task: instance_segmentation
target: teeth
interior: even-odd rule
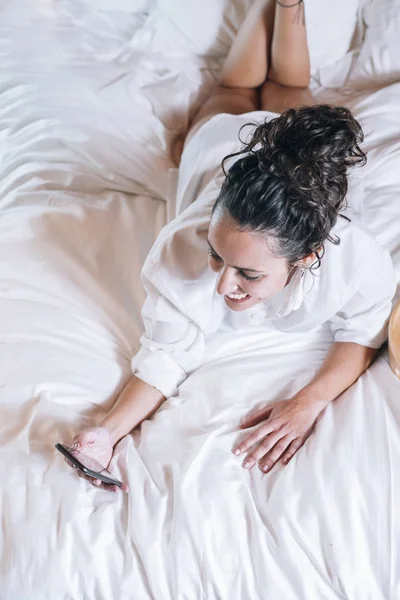
[[[228,297],[232,299],[242,299],[246,297],[248,295],[246,294],[237,294],[229,293],[231,294],[227,294],[227,298]]]

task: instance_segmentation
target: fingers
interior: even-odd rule
[[[309,435],[298,437],[294,439],[289,434],[283,435],[278,432],[268,436],[265,440],[261,442],[253,452],[247,456],[243,463],[244,469],[250,469],[258,462],[260,469],[265,473],[270,471],[277,462],[281,459],[284,464],[288,464],[295,454],[304,444]]]
[[[248,455],[243,462],[243,467],[247,469],[251,468],[253,466],[271,450],[282,438],[282,434],[278,431],[270,434],[263,439],[256,447],[252,452],[248,454]],[[289,442],[287,442],[285,448],[286,449]]]
[[[257,412],[242,422],[242,428],[251,427],[262,421],[261,425],[237,445],[233,452],[237,456],[243,453],[248,453],[243,462],[243,467],[250,470],[257,462],[262,471],[267,472],[275,465],[278,460],[282,459],[283,464],[287,464],[301,447],[312,432],[315,422],[315,410],[293,399],[291,401],[277,402]]]
[[[73,440],[73,444],[72,448],[80,451],[84,448],[92,446],[99,441],[99,435],[98,428],[92,427],[84,430],[76,434]]]
[[[284,464],[288,464],[295,454],[301,447],[304,443],[306,439],[306,437],[299,437],[292,441],[282,458],[282,461]]]
[[[299,449],[304,444],[306,437],[302,436],[294,439],[288,434],[283,436],[279,431],[274,434],[269,435],[247,456],[243,462],[244,469],[250,469],[258,462],[259,468],[264,472],[269,472],[278,461],[282,458],[282,463],[287,464]]]
[[[235,455],[239,455],[248,450],[252,446],[270,434],[274,431],[278,431],[284,424],[279,418],[270,420],[265,423],[254,432],[246,438],[239,443],[239,444],[233,451]]]
[[[81,471],[77,470],[77,473],[79,477],[87,481],[93,485],[97,487],[98,487],[102,484],[101,480],[89,477],[83,473]]]
[[[124,483],[122,485],[120,488],[118,486],[112,485],[105,483],[98,479],[92,478],[77,470],[77,474],[80,478],[85,480],[96,487],[98,487],[107,491],[114,492],[118,492],[119,489],[125,493],[129,493],[130,490],[128,484]]]
[[[268,453],[267,455],[262,458],[259,462],[259,468],[264,472],[269,472],[272,468],[281,457],[291,444],[291,439],[288,435],[279,440],[275,445]]]
[[[82,471],[77,470],[77,473],[79,477],[87,481],[93,485],[97,487],[100,487],[102,483],[101,480],[90,477],[81,472]]]
[[[240,427],[244,429],[252,427],[256,425],[269,417],[275,405],[270,405],[267,407],[265,407],[244,418],[241,422]]]
[[[125,493],[129,493],[130,489],[129,491],[129,485],[125,483],[123,483],[120,489]]]

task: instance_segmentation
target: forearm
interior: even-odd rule
[[[113,445],[143,421],[156,411],[165,399],[161,392],[134,376],[127,384],[118,398],[115,404],[100,424],[100,426],[105,428],[109,431]]]
[[[336,342],[332,347],[319,371],[309,384],[302,389],[296,396],[300,398],[321,404],[321,410],[334,399],[351,386],[373,361],[378,351],[376,349],[368,348],[354,343],[340,342]]]

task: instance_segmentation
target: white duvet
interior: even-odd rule
[[[5,0],[0,9],[0,600],[398,600],[400,596],[400,383],[391,373],[384,353],[348,392],[326,409],[312,436],[288,467],[277,467],[268,475],[243,470],[230,449],[238,438],[238,420],[256,405],[289,396],[307,382],[323,360],[331,341],[328,329],[299,336],[252,330],[218,334],[208,341],[207,362],[182,384],[178,397],[169,399],[152,419],[118,445],[111,469],[130,483],[130,495],[112,494],[92,488],[68,469],[53,447],[58,440],[68,442],[78,429],[98,421],[113,402],[130,373],[130,361],[142,330],[140,311],[144,296],[140,281],[140,267],[160,228],[175,213],[174,156],[191,113],[206,93],[249,2],[223,5],[222,1],[192,2],[193,17],[182,0],[153,2],[50,0]],[[353,182],[352,201],[380,240],[390,248],[400,281],[400,91],[396,26],[400,9],[398,0],[343,2],[341,17],[324,19],[315,0],[309,0],[310,44],[315,72],[314,88],[322,98],[346,103],[363,122],[370,159],[362,177]],[[200,37],[197,10],[203,17],[204,35]],[[333,3],[322,2],[327,12]]]

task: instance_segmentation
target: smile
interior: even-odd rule
[[[245,301],[249,299],[250,297],[250,295],[246,294],[236,294],[230,293],[232,294],[226,294],[225,297],[228,301],[236,303],[240,303]]]

